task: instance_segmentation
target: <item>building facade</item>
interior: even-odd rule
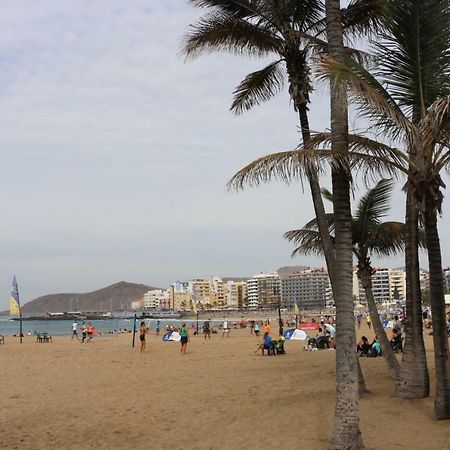
[[[281,283],[278,274],[276,273],[262,274],[256,275],[247,281],[247,297],[248,301],[246,305],[250,308],[265,307],[278,307],[281,303]]]
[[[324,268],[305,268],[297,272],[286,274],[281,277],[281,302],[283,306],[290,307],[295,303],[302,309],[323,309],[327,307],[332,306],[333,302],[331,285],[328,273]]]

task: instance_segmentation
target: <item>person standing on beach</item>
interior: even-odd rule
[[[229,333],[230,331],[228,323],[229,322],[225,320],[223,323],[223,328],[222,339],[226,333],[228,338],[229,337]]]
[[[205,321],[203,325],[203,330],[204,338],[206,341],[206,338],[210,339],[211,332],[210,327],[210,323],[207,319],[207,321]]]
[[[180,331],[181,341],[181,345],[180,354],[186,354],[187,343],[189,340],[189,336],[188,331],[186,327],[186,324],[183,323]]]
[[[79,339],[77,332],[77,329],[78,325],[76,321],[74,321],[72,325],[72,335],[71,340],[73,340],[74,336],[78,341]]]
[[[260,328],[258,322],[255,322],[254,328],[255,336],[256,334],[256,339],[259,340],[259,339]]]
[[[82,325],[81,329],[82,333],[82,338],[81,342],[84,343],[86,339],[87,335],[87,328],[85,322],[83,322]]]
[[[159,318],[156,322],[156,326],[155,330],[156,336],[159,336],[160,330],[160,322]]]
[[[366,319],[367,324],[370,330],[371,327],[371,317],[369,313],[366,318]]]
[[[146,336],[148,329],[145,323],[145,321],[142,321],[140,326],[139,333],[139,337],[141,345],[140,346],[140,352],[144,352],[146,348]]]
[[[268,321],[267,319],[264,329],[265,333],[267,333],[269,336],[271,331],[270,324],[269,319]]]

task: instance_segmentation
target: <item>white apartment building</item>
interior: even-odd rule
[[[275,271],[274,273],[264,274],[259,274],[252,277],[251,279],[247,280],[247,306],[251,308],[262,307],[272,307],[280,305],[281,301],[281,283],[278,275]]]
[[[296,272],[286,274],[281,276],[281,301],[284,306],[291,307],[296,302],[300,308],[307,309],[322,309],[333,304],[331,284],[328,273],[324,268],[312,268],[308,267]]]
[[[406,274],[403,269],[377,268],[372,276],[372,289],[375,301],[381,304],[389,304],[404,301],[406,296]],[[353,292],[355,297],[362,303],[366,303],[366,296],[363,288],[357,277],[356,271],[355,269],[353,280]]]
[[[170,295],[168,290],[155,289],[148,292],[144,294],[144,301],[143,307],[146,309],[165,309],[169,308],[169,301]]]

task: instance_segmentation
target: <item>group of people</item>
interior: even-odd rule
[[[89,321],[87,325],[85,321],[83,321],[81,325],[81,332],[82,336],[81,343],[87,342],[91,342],[93,338],[97,333],[94,326]],[[72,335],[71,339],[72,341],[75,337],[78,341],[79,340],[78,333],[78,324],[75,320],[72,325]]]

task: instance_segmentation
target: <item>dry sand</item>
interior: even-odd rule
[[[334,383],[335,351],[302,352],[302,342],[286,342],[287,355],[272,357],[255,354],[256,339],[246,329],[233,331],[228,339],[214,334],[209,342],[200,337],[191,337],[186,356],[179,355],[179,343],[163,343],[161,337],[149,336],[146,354],[131,348],[131,335],[97,339],[89,344],[82,344],[67,337],[55,338],[53,343],[39,344],[31,337],[24,337],[24,344],[19,345],[16,338],[7,337],[5,345],[0,345],[1,389],[0,448],[25,450],[78,449],[219,449],[242,448],[277,449],[325,449],[329,440],[333,422],[335,387]],[[382,358],[360,358],[367,386],[371,393],[361,398],[361,428],[365,445],[370,449],[449,449],[450,427],[448,422],[433,420],[433,398],[406,402],[396,396]],[[426,337],[433,394],[434,384],[432,342],[430,336]]]

